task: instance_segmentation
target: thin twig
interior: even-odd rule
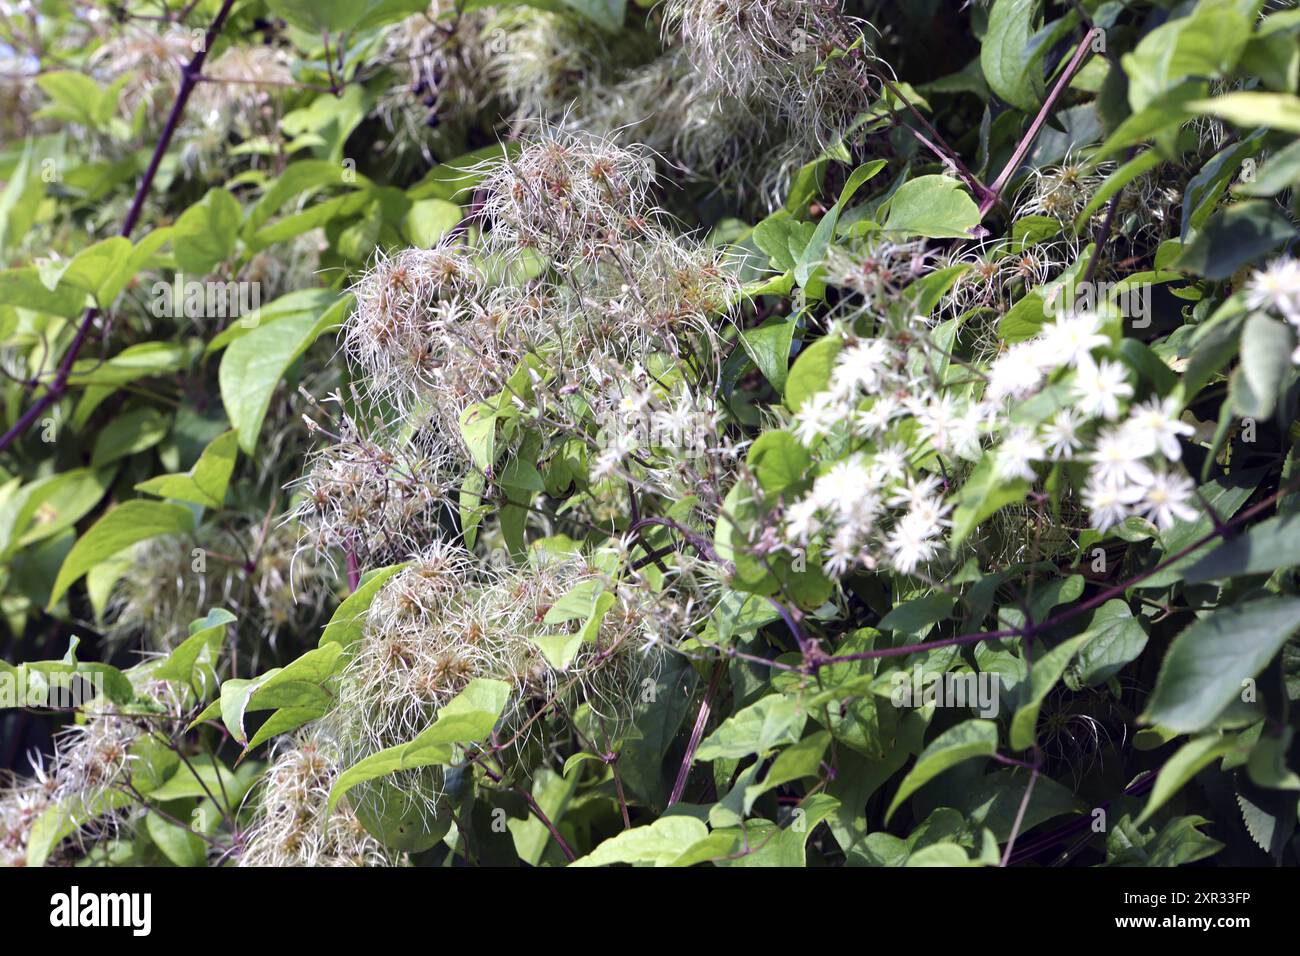
[[[710,714],[712,699],[717,689],[723,669],[722,661],[715,663],[713,672],[703,698],[672,790],[667,805],[671,807],[681,800],[695,753],[701,740]]]
[[[1099,28],[1093,28],[1086,33],[1068,64],[1039,110],[1029,128],[1021,139],[1014,153],[979,205],[981,218],[1001,201],[1001,194],[1010,180],[1014,176],[1042,128],[1048,115],[1065,89],[1086,60],[1092,55],[1092,43],[1097,36],[1103,33]]]
[[[179,124],[190,96],[198,82],[203,64],[233,5],[234,0],[223,0],[222,6],[208,29],[201,47],[183,68],[177,96],[120,231],[122,237],[129,238],[140,218],[144,203]],[[0,450],[7,448],[32,425],[46,409],[62,397],[77,357],[88,339],[99,311],[96,306],[86,310],[74,337],[58,367],[57,373],[43,394],[22,414],[14,425],[0,437]]]

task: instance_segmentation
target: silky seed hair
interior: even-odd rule
[[[393,866],[405,861],[404,855],[388,849],[367,831],[352,809],[347,796],[331,813],[327,813],[328,796],[344,765],[338,746],[319,724],[312,724],[274,742],[269,766],[251,795],[254,802],[253,823],[244,835],[237,859],[240,867]]]

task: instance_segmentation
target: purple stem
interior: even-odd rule
[[[182,69],[182,77],[177,96],[156,147],[120,231],[122,237],[129,238],[141,215],[144,202],[179,123],[190,95],[199,81],[202,65],[235,0],[225,0],[205,36],[203,46]],[[72,341],[45,393],[35,401],[0,439],[0,451],[9,446],[50,406],[62,396],[76,358],[89,336],[98,312],[96,307],[87,309]]]
[[[826,665],[910,654],[948,646],[969,644],[985,640],[1013,637],[1029,637],[1052,628],[1124,594],[1130,587],[1156,574],[1207,544],[1221,537],[1233,528],[1242,524],[1276,503],[1279,499],[1296,490],[1297,486],[1293,484],[1278,490],[1272,495],[1152,567],[1036,625],[989,632],[974,632],[936,641],[890,648],[885,648],[848,655],[826,657],[813,663],[813,670]]]
[[[1001,199],[1001,193],[1017,170],[1037,137],[1048,115],[1062,93],[1084,62],[1092,53],[1092,44],[1095,37],[1104,31],[1094,27],[1085,34],[1079,46],[1018,145],[1015,152],[980,204],[981,217],[987,214]]]
[[[719,683],[723,668],[721,660],[715,666],[700,706],[692,732],[667,805],[669,808],[679,802],[682,796],[693,760],[711,711],[711,701]]]

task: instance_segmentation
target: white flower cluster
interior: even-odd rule
[[[826,463],[807,494],[784,508],[784,547],[793,550],[824,541],[826,573],[837,577],[858,566],[872,569],[883,564],[908,575],[941,554],[954,503],[947,497],[964,462],[979,461],[989,438],[995,480],[1038,482],[1041,466],[1077,461],[1088,469],[1081,495],[1100,531],[1140,514],[1162,528],[1196,517],[1193,481],[1174,467],[1181,457],[1180,439],[1193,433],[1174,400],[1156,397],[1129,407],[1135,393],[1126,364],[1095,353],[1112,345],[1096,313],[1066,313],[1044,327],[1037,337],[1009,346],[984,373],[982,393],[945,384],[948,355],[935,345],[923,320],[879,338],[858,338],[843,327],[832,331],[844,339],[827,388],[808,397],[795,414],[791,430],[796,439]]]
[[[570,551],[558,554],[535,553],[529,567],[490,568],[456,545],[438,542],[425,549],[383,586],[367,612],[364,629],[339,680],[333,708],[321,718],[280,743],[262,787],[256,818],[241,858],[242,865],[328,865],[384,863],[394,860],[359,821],[373,821],[396,802],[429,825],[446,814],[442,769],[430,767],[389,776],[381,786],[359,785],[333,814],[325,812],[328,794],[342,769],[382,749],[410,741],[435,719],[440,709],[477,677],[509,683],[513,698],[496,731],[501,741],[542,732],[527,704],[559,699],[569,712],[584,702],[612,734],[628,716],[642,682],[656,673],[664,614],[681,611],[630,576],[612,578],[600,571],[598,558],[588,559]],[[675,636],[702,625],[707,609],[686,621],[675,615],[670,625]],[[566,636],[576,642],[562,662],[552,655]]]
[[[884,559],[898,572],[909,574],[939,554],[952,505],[944,499],[942,478],[915,467],[931,451],[962,457],[977,456],[984,424],[978,406],[937,392],[925,367],[926,345],[907,348],[888,338],[858,338],[840,328],[845,344],[838,356],[828,390],[811,395],[796,412],[792,433],[806,447],[830,451],[837,462],[816,479],[809,494],[787,506],[784,519],[787,544],[803,548],[819,537],[825,540],[825,571],[837,577],[859,565],[873,569]],[[920,440],[909,441],[904,432],[914,433]]]
[[[1134,515],[1146,516],[1162,529],[1196,514],[1189,504],[1195,490],[1192,480],[1168,469],[1181,458],[1179,438],[1193,433],[1193,427],[1179,419],[1180,410],[1174,400],[1155,398],[1124,411],[1134,394],[1126,364],[1093,353],[1111,346],[1098,314],[1087,312],[1062,314],[1033,339],[1013,345],[990,366],[984,399],[1002,437],[994,451],[997,473],[1002,479],[1036,481],[1038,464],[1080,460],[1090,465],[1083,496],[1098,530],[1104,530]],[[1065,389],[1052,418],[1039,422],[1017,422],[1012,408],[1039,393],[1053,378]]]
[[[169,650],[189,636],[188,624],[216,606],[230,609],[241,619],[241,632],[255,645],[265,642],[274,648],[281,633],[312,626],[329,601],[334,578],[327,565],[304,556],[294,563],[300,531],[292,522],[263,529],[259,522],[238,530],[205,526],[190,536],[163,535],[141,541],[129,550],[130,565],[114,585],[104,617],[108,627],[106,635],[116,647],[135,640],[151,650]],[[204,571],[196,573],[195,562],[202,556]]]

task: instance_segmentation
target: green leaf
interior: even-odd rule
[[[846,182],[837,201],[818,223],[809,241],[800,254],[794,268],[795,277],[801,286],[807,285],[814,271],[822,262],[834,234],[842,211],[860,187],[880,172],[888,163],[884,160],[874,160],[856,168]]]
[[[152,447],[160,442],[166,435],[170,427],[171,421],[156,409],[142,408],[127,412],[109,422],[97,435],[90,464],[96,468]]]
[[[1005,506],[1021,501],[1029,491],[1029,484],[1022,479],[1006,480],[998,475],[993,455],[986,453],[956,496],[958,503],[953,515],[952,542],[953,548],[962,543],[977,525]]]
[[[1210,725],[1224,708],[1241,694],[1244,682],[1258,675],[1300,625],[1300,597],[1274,597],[1250,601],[1220,609],[1194,622],[1174,639],[1162,665],[1152,696],[1142,717],[1143,722],[1162,725],[1181,733],[1193,733]]]
[[[232,343],[223,355],[219,371],[220,390],[227,415],[238,436],[240,448],[250,455],[254,453],[258,436],[273,394],[290,365],[311,346],[322,333],[340,324],[351,304],[351,295],[345,295],[319,316],[310,314],[290,316],[257,328]]]
[[[326,810],[331,813],[340,799],[352,788],[358,784],[403,770],[444,763],[452,758],[452,744],[462,744],[484,740],[492,731],[511,696],[511,685],[503,681],[475,678],[459,694],[440,709],[434,722],[409,743],[386,749],[367,757],[342,773],[331,789]]]
[[[1065,672],[1076,652],[1092,638],[1092,634],[1084,633],[1064,642],[1034,661],[1029,677],[1027,692],[1028,696],[1015,711],[1010,728],[1010,743],[1013,748],[1024,750],[1034,746],[1036,739],[1036,729],[1039,712],[1043,701]]]
[[[826,336],[814,342],[800,353],[791,370],[786,383],[784,399],[786,406],[796,412],[810,396],[826,389],[842,344],[839,336]]]
[[[30,867],[41,867],[61,842],[86,824],[98,817],[133,804],[136,800],[130,793],[119,789],[108,789],[101,792],[90,807],[81,806],[82,801],[70,801],[70,805],[60,802],[53,802],[33,823],[28,834],[26,863]]]
[[[774,318],[755,328],[742,331],[740,337],[741,344],[754,363],[778,392],[785,388],[794,333],[797,326],[797,318],[791,317],[786,319]]]
[[[338,294],[330,289],[310,288],[292,291],[240,317],[212,338],[205,348],[205,356],[213,354],[256,329],[286,318],[303,318],[320,315],[338,303]]]
[[[822,757],[831,740],[831,732],[819,730],[780,752],[761,782],[747,786],[744,790],[743,812],[747,815],[758,797],[774,788],[783,784],[809,777],[820,777]]]
[[[1287,216],[1272,203],[1260,199],[1228,206],[1215,213],[1201,230],[1196,233],[1173,265],[1178,268],[1216,280],[1228,278],[1244,265],[1262,256],[1293,237],[1294,227]]]
[[[956,725],[936,737],[918,757],[916,763],[901,783],[886,813],[887,823],[897,808],[912,794],[942,772],[968,759],[991,756],[996,752],[998,741],[997,725],[993,720],[971,719]]]
[[[927,175],[907,182],[896,191],[889,201],[889,212],[883,227],[884,231],[914,236],[969,239],[974,228],[979,225],[981,218],[978,207],[959,181],[944,175]]]
[[[1300,135],[1300,97],[1287,93],[1249,92],[1233,92],[1211,99],[1195,100],[1187,104],[1187,110],[1196,113],[1217,116],[1244,128],[1265,127]]]
[[[1023,111],[1034,113],[1043,94],[1042,72],[1036,67],[1043,52],[1034,55],[1030,43],[1039,6],[1038,0],[995,0],[988,16],[988,25],[981,44],[980,64],[990,88],[1009,104]]]
[[[187,829],[151,810],[146,814],[145,823],[148,834],[153,843],[172,864],[179,867],[195,867],[203,865],[206,857],[206,845],[203,839],[191,829]]]
[[[489,473],[496,459],[496,428],[500,412],[489,403],[479,402],[467,407],[460,416],[460,424],[461,436],[477,468],[484,473]]]
[[[1189,741],[1167,760],[1160,770],[1145,808],[1135,822],[1138,826],[1146,821],[1178,791],[1201,770],[1216,759],[1233,751],[1238,745],[1236,735],[1223,736],[1212,734]]]
[[[768,695],[730,717],[702,742],[696,752],[696,759],[705,762],[721,758],[738,759],[754,754],[766,755],[778,747],[793,743],[801,736],[807,716],[800,701],[796,698],[774,695]]]
[[[1106,602],[1093,612],[1086,633],[1092,639],[1077,653],[1066,682],[1074,686],[1095,686],[1112,678],[1127,664],[1137,659],[1147,644],[1148,637],[1140,619],[1134,617],[1127,603],[1117,598]]]
[[[752,237],[758,248],[768,255],[772,263],[779,271],[792,274],[797,262],[817,229],[814,223],[792,219],[789,214],[782,210],[769,216],[755,226]]]
[[[1253,180],[1237,184],[1234,188],[1234,192],[1243,195],[1255,197],[1273,197],[1300,180],[1300,140],[1296,140],[1284,148],[1269,156]]]
[[[242,210],[237,200],[226,189],[214,188],[209,190],[201,201],[187,208],[180,216],[173,227],[172,246],[177,262],[183,271],[202,275],[208,273],[215,264],[225,261],[233,252],[242,220]]]
[[[603,842],[589,854],[576,860],[572,865],[578,867],[603,866],[620,863],[659,866],[669,865],[685,854],[691,847],[709,837],[709,830],[702,821],[687,816],[669,816],[660,818],[648,825],[624,830]]]
[[[193,514],[189,509],[179,505],[141,500],[133,500],[121,504],[104,515],[76,542],[61,566],[55,581],[48,604],[51,609],[73,583],[95,566],[135,543],[161,534],[186,534],[193,529]]]
[[[151,801],[160,802],[189,798],[202,798],[211,795],[220,796],[224,788],[228,793],[236,788],[235,774],[210,755],[200,755],[190,758],[188,765],[182,761],[176,770],[160,787],[149,790],[147,794]]]
[[[189,627],[189,636],[180,644],[151,672],[156,679],[176,681],[186,686],[192,685],[204,686],[206,682],[199,679],[195,667],[204,663],[210,668],[216,664],[221,646],[227,634],[227,627],[236,621],[236,616],[221,607],[210,611],[206,617],[192,622]]]
[[[1242,332],[1240,348],[1241,372],[1249,393],[1241,392],[1234,395],[1234,407],[1237,412],[1246,417],[1266,418],[1273,413],[1292,366],[1290,356],[1295,347],[1294,337],[1286,324],[1263,313],[1253,313],[1246,321]]]
[[[101,308],[110,305],[120,289],[119,276],[121,262],[133,259],[131,242],[126,238],[115,236],[95,243],[82,250],[68,263],[60,278],[60,282],[80,287],[95,297]]]
[[[1267,573],[1280,569],[1300,566],[1300,515],[1288,514],[1273,517],[1228,540],[1203,557],[1184,572],[1184,579],[1189,583],[1217,580],[1242,575]]]
[[[433,198],[414,202],[403,221],[402,230],[403,234],[413,245],[426,249],[431,249],[452,229],[462,220],[462,211],[459,206],[446,200]]]
[[[308,651],[282,668],[273,668],[257,678],[249,680],[237,679],[227,680],[221,687],[220,711],[223,722],[236,740],[251,748],[244,725],[246,713],[276,709],[315,709],[318,716],[324,713],[333,700],[332,695],[325,687],[341,666],[343,650],[340,644],[330,643]]]
[[[164,498],[193,503],[209,508],[219,508],[224,501],[228,485],[238,453],[236,431],[228,430],[217,437],[206,447],[193,467],[187,472],[162,475],[137,484],[136,490]]]
[[[1192,14],[1169,21],[1148,33],[1131,53],[1124,54],[1121,61],[1129,80],[1129,100],[1134,113],[1139,113],[1165,93],[1192,77],[1209,79],[1220,77],[1232,71],[1250,36],[1250,22],[1244,14],[1225,3],[1202,3]]]
[[[897,632],[907,635],[921,635],[936,623],[948,617],[952,611],[954,599],[951,595],[942,593],[932,593],[896,605],[882,618],[878,626],[881,630]]]
[[[127,347],[106,361],[96,358],[79,359],[73,366],[68,382],[75,386],[104,386],[115,388],[131,383],[139,379],[178,371],[188,365],[192,356],[191,349],[185,344],[153,341]]]
[[[60,120],[85,126],[93,129],[99,126],[96,115],[96,108],[101,98],[101,86],[90,77],[82,73],[70,70],[47,73],[38,77],[36,83],[53,102],[37,112],[37,116]]]
[[[751,446],[746,460],[765,492],[776,494],[803,483],[809,478],[812,461],[811,456],[788,431],[767,431],[757,438]]]
[[[17,548],[25,547],[52,536],[70,527],[87,514],[103,497],[114,479],[115,470],[74,469],[33,481],[19,489],[0,505],[0,555],[8,556]]]
[[[25,267],[12,269],[0,270],[0,305],[10,305],[46,314],[70,318],[79,317],[87,305],[87,292],[77,286],[60,284],[52,291],[43,283],[39,268]]]
[[[271,11],[293,26],[319,37],[322,32],[336,33],[350,30],[366,16],[383,5],[382,0],[268,0],[267,5]]]
[[[395,574],[407,567],[407,562],[381,568],[369,573],[356,590],[339,604],[319,640],[319,647],[329,643],[337,643],[346,648],[363,636],[369,609],[375,598],[386,582]]]

